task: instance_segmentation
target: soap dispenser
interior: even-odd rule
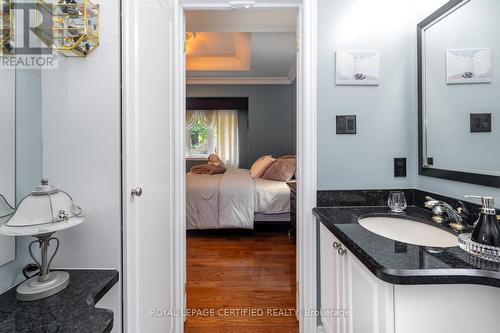
[[[496,211],[494,207],[494,198],[490,197],[476,196],[467,195],[464,197],[469,198],[480,199],[482,203],[481,213],[478,219],[474,225],[473,231],[471,235],[471,239],[476,242],[482,244],[490,246],[500,247],[500,223],[497,219],[496,215]]]

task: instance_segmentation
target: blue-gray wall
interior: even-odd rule
[[[292,127],[292,113],[293,109],[292,102],[292,85],[187,85],[187,97],[249,97],[248,124],[248,140],[247,159],[240,162],[240,167],[247,168],[257,159],[263,155],[268,155],[279,156],[293,153],[295,151]]]
[[[352,1],[340,0],[318,0],[318,100],[318,190],[341,189],[414,187],[462,199],[464,194],[488,194],[497,197],[496,207],[500,207],[500,189],[432,178],[418,175],[417,160],[418,155],[416,37],[416,24],[443,4],[446,0],[429,0],[425,1],[405,0],[400,1],[384,0],[377,1],[365,0]],[[373,87],[335,86],[335,50],[380,50],[380,85]],[[358,135],[335,135],[335,118],[335,114],[357,114]],[[393,157],[408,157],[408,178],[393,178]]]
[[[17,70],[16,77],[16,195],[16,202],[19,203],[21,199],[28,195],[35,185],[39,183],[42,176],[42,169],[41,120],[41,109],[40,105],[41,95],[41,79],[39,70]],[[22,269],[27,263],[32,262],[27,249],[28,245],[33,239],[30,237],[16,237],[16,259],[6,265],[0,266],[0,293],[12,287],[23,279],[22,273]]]
[[[412,7],[413,1],[374,1],[318,0],[318,105],[317,126],[318,156],[318,190],[339,189],[381,188],[406,187],[413,185],[413,177],[401,178],[393,178],[393,157],[408,157],[409,170],[416,168],[416,156],[413,149],[412,127],[416,125],[412,122],[416,113],[415,36],[416,32],[414,11]],[[380,86],[335,86],[335,54],[336,50],[380,50]],[[357,135],[336,135],[336,117],[340,114],[357,114]]]

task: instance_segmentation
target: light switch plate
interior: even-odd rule
[[[491,132],[492,130],[492,126],[491,113],[471,113],[470,116],[470,132],[474,133],[483,132]]]
[[[356,134],[356,115],[337,115],[336,118],[336,134]]]

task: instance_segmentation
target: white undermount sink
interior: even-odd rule
[[[451,247],[458,246],[457,236],[451,233],[435,227],[419,222],[403,218],[396,217],[376,216],[377,217],[372,216],[370,217],[361,217],[359,220],[359,224],[368,230],[381,236],[401,242],[423,246],[434,247]]]

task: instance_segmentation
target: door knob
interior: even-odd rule
[[[137,197],[141,196],[143,191],[141,187],[137,187],[131,190],[131,195],[133,196],[137,196]]]

